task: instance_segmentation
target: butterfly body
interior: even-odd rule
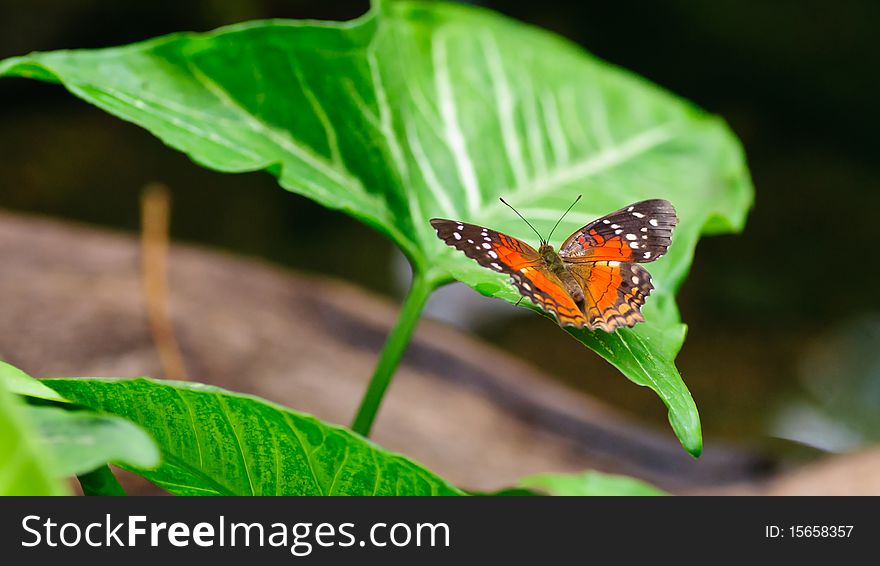
[[[566,290],[571,296],[575,303],[583,303],[585,298],[583,290],[557,251],[550,244],[542,244],[539,249],[539,254],[546,270],[552,273],[558,277]]]
[[[590,328],[611,332],[622,326],[630,327],[645,320],[640,309],[653,288],[650,274],[639,264],[653,261],[664,255],[671,242],[671,233],[677,223],[676,211],[667,200],[655,199],[635,203],[590,223],[569,236],[558,251],[544,240],[537,250],[521,240],[487,228],[454,220],[432,219],[431,223],[442,240],[487,268],[509,275],[516,289],[539,307],[555,316],[560,325]]]

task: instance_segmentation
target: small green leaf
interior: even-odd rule
[[[8,391],[4,380],[0,378],[0,495],[59,495],[69,493],[64,484],[52,472],[52,460],[42,452],[36,439],[37,435],[35,428],[29,420],[23,403]],[[0,373],[8,372],[8,367],[0,367]]]
[[[461,495],[461,491],[405,457],[387,451],[344,428],[326,424],[311,416],[292,411],[261,399],[199,384],[141,379],[128,380],[86,379],[50,379],[43,382],[76,404],[128,419],[144,427],[159,444],[163,462],[153,471],[125,465],[171,493],[181,495]]]
[[[159,450],[151,438],[142,428],[123,418],[101,415],[88,411],[67,410],[63,408],[43,406],[28,407],[28,414],[38,431],[38,441],[41,447],[52,454],[53,472],[58,478],[88,473],[110,462],[146,469],[156,467],[159,462]]]
[[[98,415],[92,412],[51,405],[26,406],[27,416],[36,429],[35,437],[39,452],[51,454],[51,468],[53,476],[61,478],[88,473],[109,462],[124,463],[137,467],[148,468],[156,466],[159,460],[159,452],[151,438],[139,426],[119,417]],[[17,394],[54,403],[71,403],[56,391],[11,365],[0,361],[0,386],[5,386]]]
[[[627,476],[608,474],[592,471],[579,474],[541,474],[522,478],[519,482],[520,487],[537,490],[551,495],[564,496],[654,496],[667,495],[667,493],[645,482]]]
[[[231,172],[269,170],[284,188],[356,217],[396,241],[418,271],[436,285],[456,278],[486,295],[515,303],[520,297],[503,276],[482,268],[437,240],[427,220],[442,216],[480,224],[529,240],[533,235],[497,198],[503,195],[545,234],[577,194],[585,200],[561,224],[558,234],[569,232],[599,216],[643,198],[666,198],[675,204],[681,220],[668,255],[649,266],[656,288],[643,312],[649,323],[608,336],[584,331],[570,333],[620,369],[631,381],[654,389],[668,407],[670,423],[688,452],[698,456],[702,447],[699,413],[673,362],[686,334],[673,298],[689,269],[700,234],[741,230],[754,195],[740,145],[723,122],[639,78],[596,59],[555,35],[471,6],[400,1],[381,3],[361,19],[344,23],[289,21],[250,22],[205,34],[176,34],[121,48],[37,53],[0,62],[0,73],[59,82],[77,96],[121,118],[140,125],[207,168]]]
[[[84,495],[89,496],[125,496],[126,494],[118,480],[108,466],[105,465],[85,474],[78,475],[77,478],[80,483]]]
[[[0,361],[0,382],[4,383],[6,388],[14,394],[57,402],[65,403],[69,402],[53,390],[25,373],[21,370],[5,362]]]

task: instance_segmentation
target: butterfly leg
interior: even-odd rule
[[[523,299],[523,297],[520,297],[518,301],[515,304],[515,306],[518,306]]]

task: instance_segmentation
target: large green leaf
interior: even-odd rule
[[[29,420],[23,403],[8,391],[4,381],[5,374],[11,373],[10,366],[0,363],[0,495],[55,495],[67,493],[65,486],[52,472],[52,460],[40,449],[35,428]]]
[[[656,289],[644,311],[648,322],[610,335],[575,330],[570,333],[620,369],[633,382],[654,389],[668,407],[670,422],[686,449],[696,456],[702,448],[698,410],[673,363],[685,335],[673,296],[689,269],[699,235],[741,229],[753,194],[740,147],[722,121],[638,78],[602,62],[552,34],[473,7],[438,3],[382,2],[363,18],[347,23],[287,21],[250,22],[205,34],[176,34],[121,48],[42,53],[0,62],[0,73],[60,82],[74,94],[122,118],[143,126],[205,167],[232,172],[268,169],[283,187],[354,216],[392,238],[410,258],[416,270],[437,284],[457,278],[486,295],[513,302],[520,298],[502,275],[484,269],[440,243],[427,222],[433,215],[471,221],[529,239],[531,231],[496,200],[503,195],[545,232],[577,194],[584,193],[583,203],[563,222],[559,234],[636,200],[661,197],[674,202],[681,220],[670,254],[650,266]]]
[[[82,406],[128,419],[148,430],[161,448],[162,464],[154,470],[133,469],[168,492],[182,495],[460,495],[461,491],[403,456],[391,453],[344,428],[326,424],[314,418],[253,397],[194,383],[149,380],[141,378],[130,380],[84,379],[51,379],[42,381],[66,398]]]

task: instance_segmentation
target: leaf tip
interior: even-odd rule
[[[701,456],[703,448],[702,435],[698,422],[696,429],[685,434],[678,433],[681,444],[690,455],[695,459],[697,459]]]
[[[683,448],[695,459],[699,458],[703,450],[702,433],[699,415],[691,398],[690,407],[690,411],[670,411],[668,415],[669,421]]]

